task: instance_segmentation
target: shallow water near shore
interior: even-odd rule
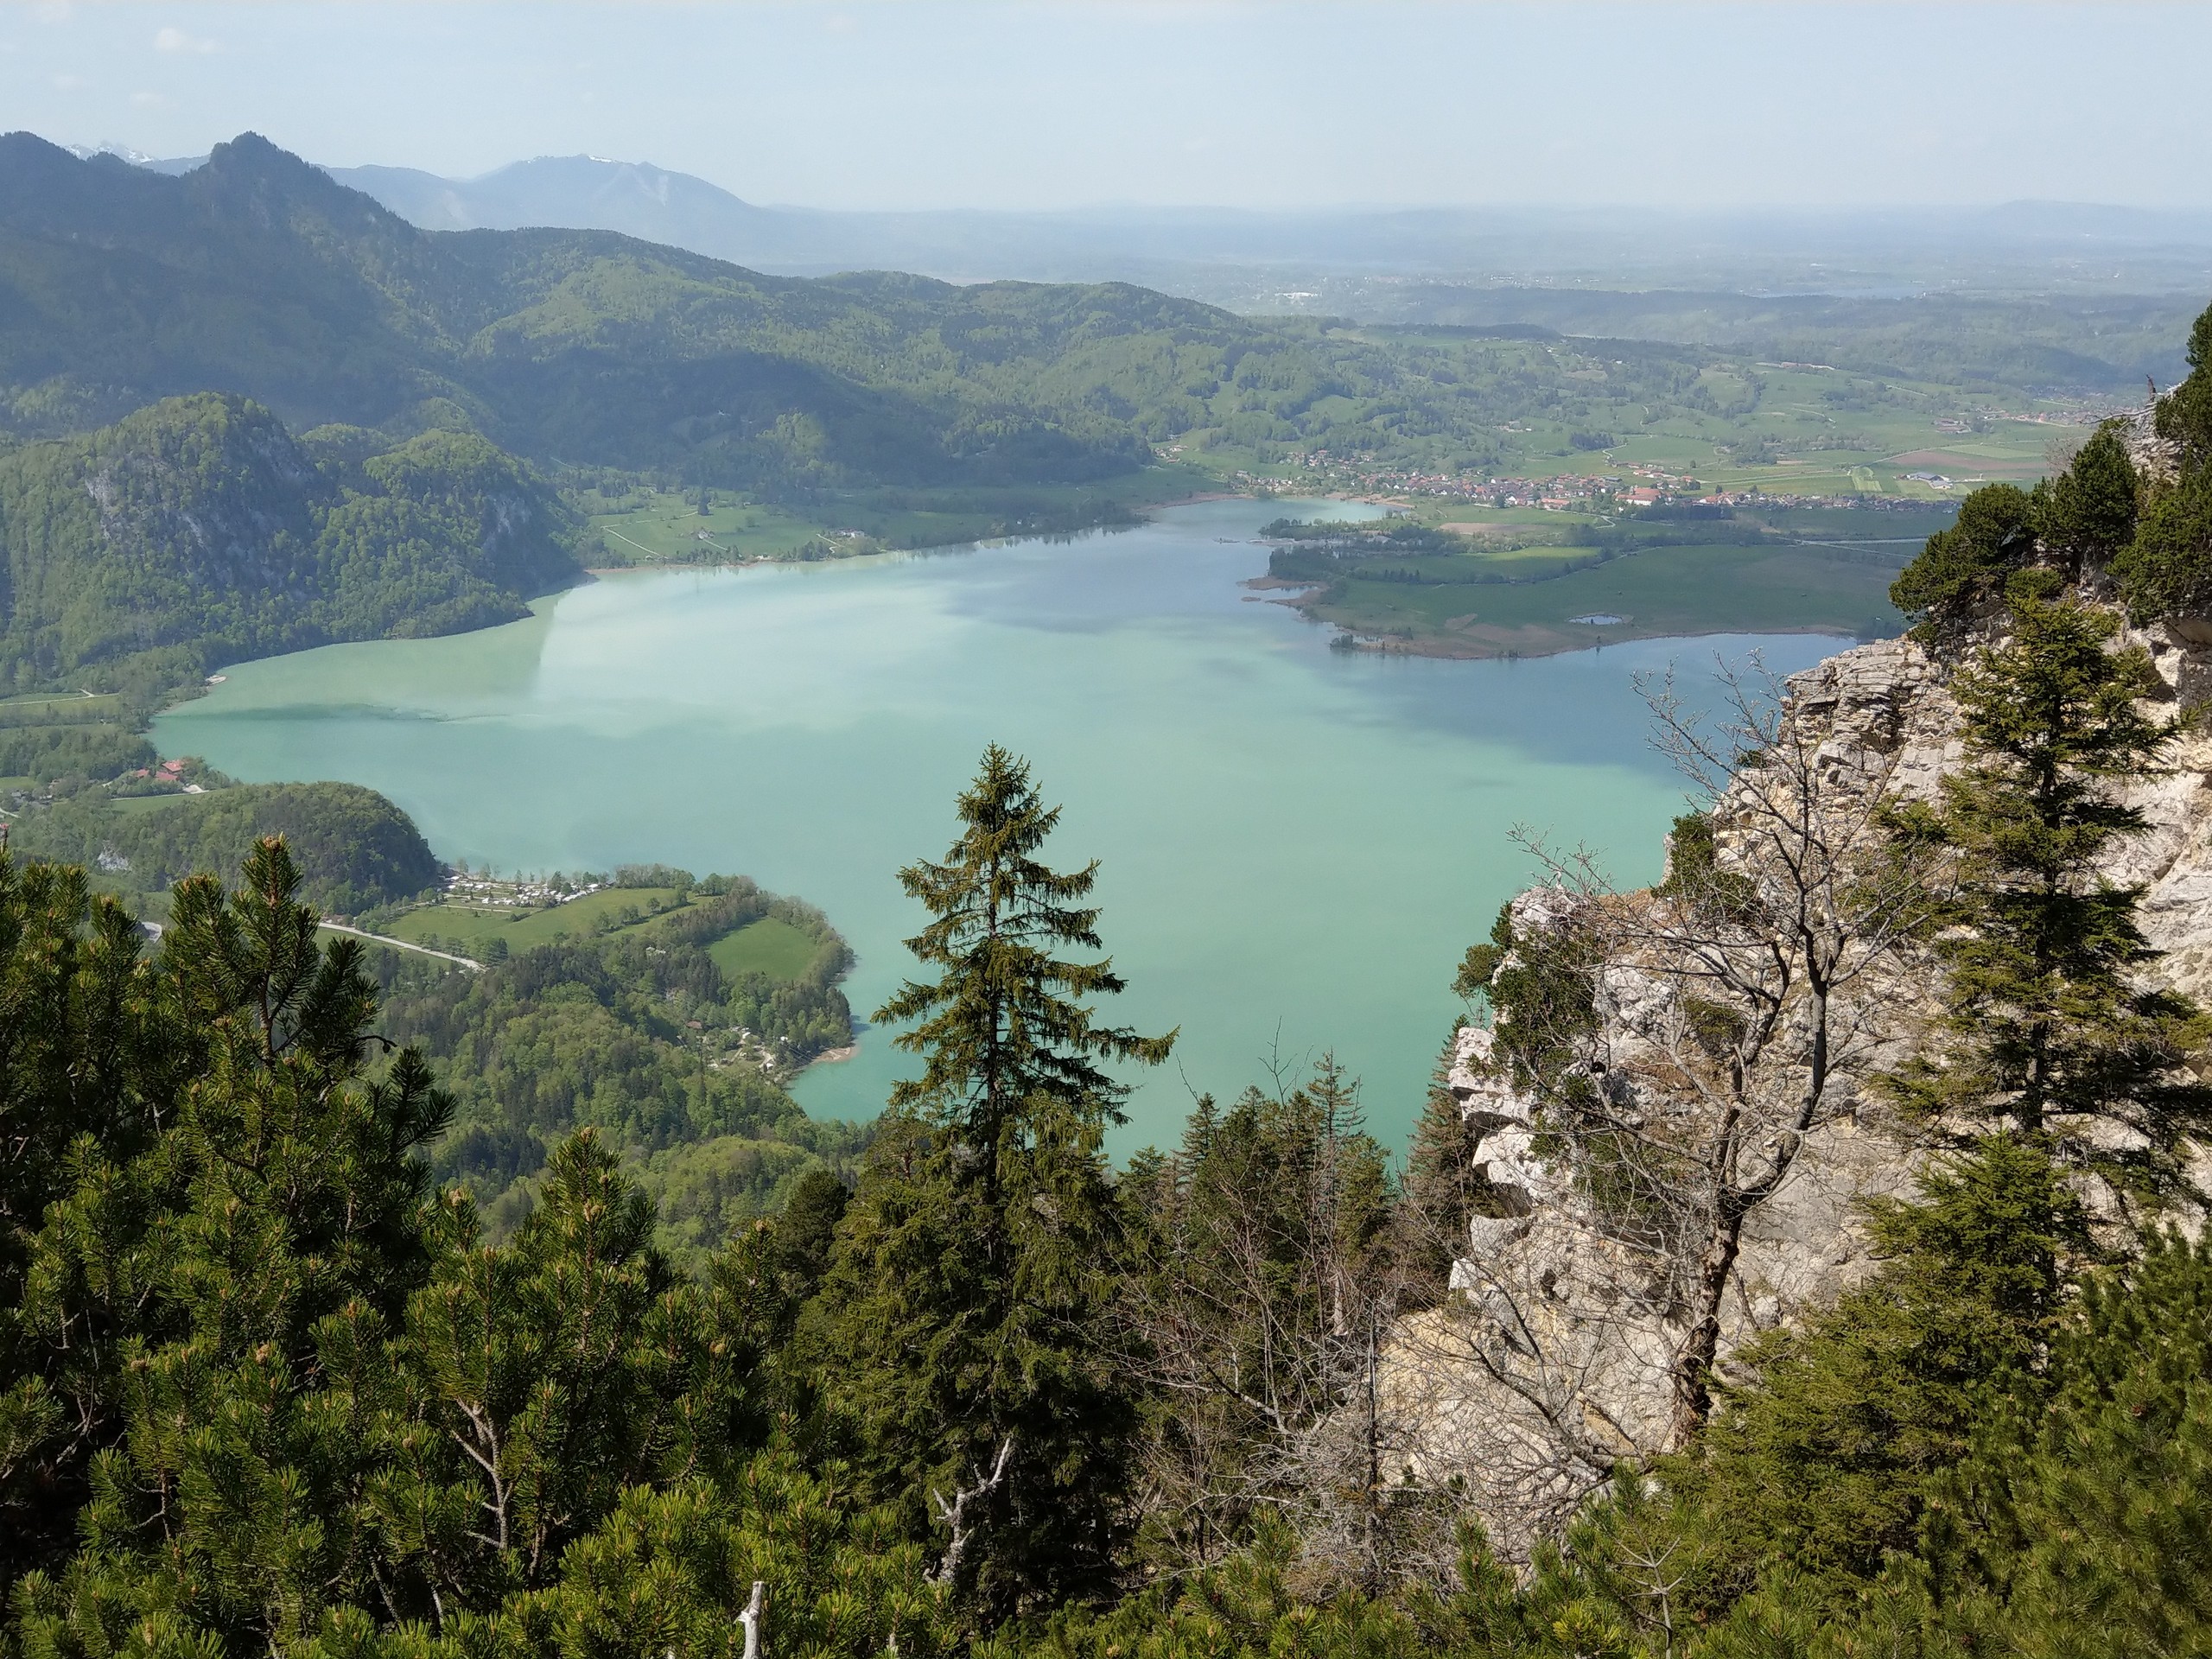
[[[1459,959],[1531,870],[1509,834],[1519,823],[1600,850],[1617,880],[1651,880],[1683,788],[1650,747],[1635,677],[1669,664],[1701,687],[1717,654],[1794,672],[1848,643],[1806,635],[1653,641],[1534,661],[1471,663],[1330,651],[1327,632],[1238,585],[1267,568],[1257,528],[1283,513],[1357,512],[1346,504],[1214,500],[1170,509],[1144,528],[1116,534],[823,564],[617,575],[547,600],[529,620],[466,636],[343,645],[234,666],[208,696],[162,716],[154,733],[163,754],[195,753],[242,780],[340,779],[378,788],[412,814],[441,857],[508,870],[599,869],[649,861],[743,874],[823,907],[860,958],[846,989],[864,1017],[910,969],[901,942],[925,919],[896,880],[901,863],[942,855],[956,830],[952,802],[991,740],[1028,757],[1046,798],[1065,806],[1046,856],[1063,868],[1097,858],[1103,940],[1131,988],[1105,1012],[1147,1033],[1180,1026],[1174,1059],[1141,1078],[1115,1151],[1173,1140],[1196,1091],[1226,1096],[1332,1051],[1363,1080],[1370,1125],[1393,1147],[1411,1129],[1458,1005],[1448,987]],[[871,1116],[914,1061],[871,1028],[851,1060],[810,1068],[794,1091],[817,1116]]]

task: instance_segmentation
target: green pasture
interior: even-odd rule
[[[519,911],[445,901],[406,912],[386,930],[394,937],[418,944],[433,936],[473,944],[503,938],[513,953],[565,938],[582,938],[608,929],[634,925],[675,906],[679,895],[674,888],[607,888],[550,908]]]
[[[35,692],[0,697],[0,724],[43,721],[64,715],[78,719],[116,719],[123,713],[124,702],[120,693],[92,694],[78,691],[63,693]]]
[[[448,940],[472,949],[495,938],[505,940],[511,955],[568,938],[580,939],[648,923],[685,907],[688,902],[676,888],[620,887],[602,890],[553,907],[520,912],[462,902],[442,902],[408,912],[383,931],[414,944]],[[822,944],[797,926],[771,916],[727,934],[708,947],[709,956],[727,976],[761,973],[777,980],[797,980],[820,951]]]
[[[181,791],[168,791],[139,795],[119,795],[110,798],[110,810],[121,816],[136,816],[162,810],[186,798]]]
[[[598,535],[610,561],[623,563],[730,562],[786,556],[821,535],[824,526],[727,492],[712,492],[709,511],[702,515],[690,494],[640,488],[612,499],[593,491],[586,494],[590,525]]]
[[[823,948],[820,943],[789,923],[772,915],[723,937],[709,947],[709,956],[727,977],[734,978],[750,974],[761,974],[779,981],[798,979]]]

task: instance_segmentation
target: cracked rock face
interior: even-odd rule
[[[1471,1484],[1500,1547],[1512,1553],[1558,1521],[1615,1457],[1662,1451],[1673,1433],[1671,1368],[1687,1328],[1679,1292],[1643,1252],[1601,1224],[1557,1141],[1547,1141],[1536,1108],[1494,1065],[1494,1033],[1470,1026],[1457,1033],[1447,1076],[1490,1195],[1452,1272],[1452,1306],[1417,1323],[1402,1346],[1401,1386],[1421,1395],[1433,1456],[1478,1471]],[[1867,1199],[1910,1192],[1916,1158],[1910,1139],[1860,1077],[1839,1082],[1843,1107],[1809,1131],[1786,1180],[1750,1217],[1721,1315],[1720,1360],[1753,1338],[1827,1302],[1873,1269],[1861,1217]],[[1965,758],[1942,670],[1916,645],[1898,639],[1845,651],[1788,681],[1785,720],[1814,743],[1822,790],[1929,798]],[[2164,957],[2157,979],[2197,1000],[2212,1002],[2212,737],[2191,734],[2173,746],[2168,769],[2119,791],[2147,817],[2151,830],[2117,849],[2109,879],[2145,887],[2141,923]],[[1593,1081],[1642,1112],[1698,1111],[1699,1103],[1668,1096],[1640,1060],[1669,993],[1630,962],[1614,962],[1600,975]],[[2150,647],[2174,709],[2212,693],[2212,648],[2164,628],[2133,639]],[[1557,889],[1535,889],[1513,903],[1516,935],[1559,925],[1581,900]],[[1725,862],[1749,791],[1762,785],[1756,766],[1739,774],[1714,811],[1714,842]],[[1895,1004],[1901,1032],[1929,1005],[1924,975],[1874,986],[1870,995]],[[1866,1052],[1861,1071],[1889,1068],[1904,1056],[1904,1037]]]

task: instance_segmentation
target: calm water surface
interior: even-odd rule
[[[1682,789],[1649,748],[1633,676],[1677,661],[1693,673],[1758,647],[1774,669],[1795,671],[1839,646],[1809,636],[1648,643],[1529,662],[1469,663],[1330,652],[1325,632],[1238,587],[1267,563],[1253,535],[1285,505],[1223,500],[1170,510],[1147,528],[1116,535],[810,566],[618,575],[562,594],[514,626],[447,639],[340,645],[238,666],[211,695],[161,718],[156,741],[245,779],[340,779],[377,787],[411,812],[440,855],[508,870],[595,869],[651,861],[747,875],[823,906],[860,957],[848,991],[865,1015],[908,971],[901,943],[924,919],[895,881],[899,864],[942,853],[955,831],[951,802],[992,739],[1030,758],[1046,796],[1066,807],[1048,855],[1064,867],[1098,856],[1105,941],[1132,988],[1110,1011],[1145,1031],[1181,1026],[1175,1061],[1145,1077],[1116,1150],[1173,1137],[1194,1090],[1225,1095],[1330,1049],[1364,1079],[1369,1122],[1394,1143],[1411,1127],[1457,1004],[1447,988],[1458,959],[1530,872],[1508,832],[1521,823],[1604,849],[1618,880],[1650,880]],[[796,1091],[815,1114],[870,1116],[911,1061],[871,1030],[856,1060],[811,1069]]]

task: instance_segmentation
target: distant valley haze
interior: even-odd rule
[[[1612,305],[1601,315],[1575,292],[1616,288],[1891,300],[1917,292],[2187,294],[2212,283],[2212,211],[2042,201],[1961,207],[1672,209],[1660,207],[1319,207],[1301,210],[1127,205],[1057,210],[843,211],[753,203],[704,179],[644,162],[582,155],[534,157],[466,180],[392,165],[325,166],[326,173],[423,229],[445,232],[539,226],[611,231],[779,275],[817,276],[852,270],[899,270],[950,281],[1129,282],[1249,313],[1327,313],[1382,321],[1539,322],[1578,333],[1676,334],[1645,306],[1630,320]],[[194,169],[205,157],[154,158],[120,146],[73,146],[82,156],[106,149],[149,170],[174,175]]]
[[[340,170],[378,167],[479,181],[528,156],[644,158],[752,201],[843,210],[1064,211],[1111,218],[1109,203],[1282,212],[1485,204],[1635,210],[2113,200],[2148,207],[2212,209],[2212,147],[2195,67],[2212,60],[2212,12],[2196,6],[2112,4],[1478,4],[1441,0],[1243,3],[782,3],[580,5],[42,4],[0,8],[0,92],[9,124],[79,144],[110,140],[151,156],[193,156],[244,129]]]

